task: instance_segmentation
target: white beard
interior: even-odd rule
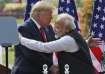
[[[56,34],[55,35],[56,40],[57,39],[61,37],[60,35]]]

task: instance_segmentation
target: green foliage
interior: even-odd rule
[[[13,65],[14,61],[14,48],[12,47],[9,48],[8,58],[9,60],[8,59],[9,65]],[[3,55],[2,53],[3,57],[2,55],[3,61],[4,66],[5,64],[6,59],[5,56],[6,58],[5,54],[5,50],[3,48]]]
[[[75,3],[77,7],[78,8],[83,6],[83,0],[75,0],[76,3]]]
[[[5,2],[1,1],[0,2],[0,8],[4,8],[5,4]]]
[[[22,24],[24,22],[23,18],[19,18],[16,20],[17,24]]]
[[[7,3],[14,1],[12,0],[1,0],[2,2]]]

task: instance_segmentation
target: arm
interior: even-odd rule
[[[78,49],[78,47],[75,41],[72,37],[69,36],[65,36],[59,39],[54,41],[48,42],[45,43],[30,39],[25,38],[21,36],[20,39],[21,44],[32,50],[35,50],[36,51],[48,53],[61,51],[72,52],[76,52]]]
[[[17,52],[22,54],[22,56],[24,56],[30,59],[30,57],[35,57],[31,55],[33,54],[30,52],[33,50],[30,50],[24,46],[19,43],[19,45],[17,45],[16,44],[15,49],[16,54]],[[30,27],[30,23],[29,25],[23,25],[18,27],[18,32],[23,36],[30,39],[32,38],[32,34],[29,27]]]

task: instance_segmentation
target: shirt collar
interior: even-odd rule
[[[31,18],[38,28],[39,30],[41,27],[35,19]]]

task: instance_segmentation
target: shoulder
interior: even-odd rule
[[[69,41],[68,40],[70,41],[74,41],[74,38],[68,35],[66,35],[60,38],[60,39]]]
[[[62,37],[61,36],[60,41],[63,42],[65,44],[69,45],[73,44],[77,44],[74,38],[68,35],[66,35]]]
[[[67,48],[66,52],[74,52],[78,51],[78,45],[73,37],[69,36],[70,35],[66,35],[61,38],[62,42],[65,47],[66,48]]]
[[[18,26],[18,31],[20,32],[25,31],[29,31],[32,27],[31,26],[31,22],[29,21],[27,21],[22,24],[23,25]]]
[[[56,40],[59,42],[60,42],[64,44],[68,44],[68,45],[72,43],[76,43],[75,42],[74,38],[68,35],[64,35],[66,36],[63,36]]]

